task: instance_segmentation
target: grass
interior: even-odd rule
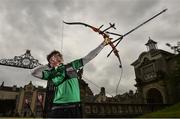
[[[180,103],[178,103],[174,105],[166,108],[162,110],[155,112],[150,113],[140,116],[140,118],[176,118],[180,117]]]

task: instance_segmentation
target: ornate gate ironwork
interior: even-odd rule
[[[12,59],[0,59],[0,65],[4,65],[9,66],[23,68],[32,69],[40,65],[41,65],[37,59],[33,59],[35,58],[31,55],[30,50],[26,50],[25,54],[24,54],[20,56],[16,56]]]

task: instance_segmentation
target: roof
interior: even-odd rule
[[[169,57],[167,58],[172,57],[176,54],[173,54],[169,52],[159,49],[153,49],[147,52],[143,52],[139,55],[138,59],[134,61],[131,65],[133,65],[133,66],[137,64],[135,63],[137,63],[146,55],[150,53],[151,57],[155,56],[153,55],[161,54],[165,57]]]
[[[2,91],[8,91],[15,92],[19,92],[20,88],[15,86],[10,86],[12,87],[8,86],[1,86],[0,89]]]

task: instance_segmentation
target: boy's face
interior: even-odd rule
[[[58,55],[59,54],[56,54],[52,55],[52,56],[49,60],[50,65],[51,67],[55,67],[62,63],[63,63],[63,58]]]

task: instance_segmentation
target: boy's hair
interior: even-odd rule
[[[57,55],[61,57],[62,59],[62,55],[59,51],[55,50],[53,51],[49,54],[47,56],[47,61],[49,62],[50,59],[53,55]]]

